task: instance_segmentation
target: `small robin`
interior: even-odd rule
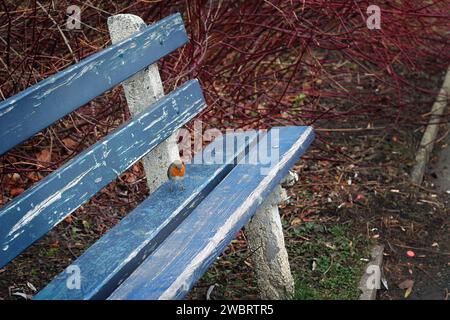
[[[175,160],[175,161],[171,163],[168,169],[167,173],[168,179],[174,183],[183,179],[185,174],[185,163],[180,160]],[[173,183],[170,188],[170,191],[173,191]],[[183,189],[185,187],[181,186],[182,190]]]

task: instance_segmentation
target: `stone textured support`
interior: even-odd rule
[[[133,117],[148,107],[159,99],[164,95],[163,87],[158,68],[156,62],[122,83],[130,112]],[[167,169],[173,161],[180,158],[176,140],[177,132],[144,157],[142,159],[150,192],[152,192],[167,180]],[[129,14],[119,14],[108,18],[108,26],[112,43],[117,43],[140,31],[147,26],[141,18],[137,16]]]
[[[287,196],[286,192],[281,186],[277,186],[271,194],[263,203],[246,227],[246,234],[250,251],[252,255],[253,266],[256,272],[257,282],[261,299],[289,299],[293,297],[294,291],[294,281],[291,274],[287,251],[286,251],[282,226],[278,208],[278,204],[287,200]]]

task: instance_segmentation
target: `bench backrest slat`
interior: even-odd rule
[[[16,95],[0,103],[0,155],[79,107],[85,104],[176,49],[186,43],[188,39],[180,14],[174,14],[154,24],[132,37],[97,53],[70,67],[44,80]]]
[[[10,261],[31,244],[42,236],[101,189],[167,138],[177,129],[188,122],[204,108],[205,102],[200,86],[196,80],[192,80],[156,103],[149,109],[123,125],[110,135],[101,140],[48,176],[35,186],[26,191],[0,210],[0,268]]]

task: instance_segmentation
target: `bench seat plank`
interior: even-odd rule
[[[191,213],[183,222],[113,293],[108,299],[179,299],[184,297],[190,289],[248,221],[263,201],[281,181],[313,140],[313,132],[311,127],[284,127],[279,129],[279,143],[272,146],[279,149],[279,161],[267,170],[266,175],[262,175],[260,170],[264,165],[238,164],[200,204]]]
[[[124,124],[111,134],[98,142],[35,185],[0,209],[0,268],[6,264],[80,206],[101,189],[167,138],[177,129],[188,122],[205,107],[205,101],[197,80],[192,80],[163,98],[148,109],[130,121]]]
[[[230,134],[217,138],[201,153],[209,158],[209,154],[221,150],[231,141],[234,145],[232,153],[226,150],[230,156],[221,158],[220,164],[188,164],[183,182],[184,190],[177,188],[174,193],[169,190],[171,182],[165,183],[153,193],[100,239],[33,298],[37,300],[71,300],[106,299],[117,287],[180,223],[232,169],[233,162],[246,152],[247,147],[256,144],[256,132],[249,137],[247,142],[242,143],[239,138],[240,134]],[[74,269],[73,266],[78,266],[81,275],[80,290],[68,289],[66,284]]]
[[[180,14],[174,14],[150,26],[138,34],[122,42],[105,49],[58,73],[30,87],[18,94],[0,103],[0,155],[22,142],[59,119],[130,77],[186,43],[188,39]]]

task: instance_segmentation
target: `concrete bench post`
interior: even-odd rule
[[[253,267],[256,273],[258,287],[261,298],[269,300],[291,299],[294,294],[294,280],[292,276],[288,259],[288,255],[286,250],[281,220],[278,208],[279,204],[287,200],[287,195],[285,190],[279,184],[267,199],[265,200],[246,227],[246,234],[250,252],[252,252],[252,257]],[[293,178],[288,176],[287,179]]]
[[[130,112],[133,117],[155,102],[164,95],[163,87],[158,68],[156,62],[145,69],[131,77],[122,83]],[[157,189],[163,183],[167,180],[167,169],[173,161],[180,158],[176,140],[177,131],[173,135],[148,154],[142,159],[145,172],[150,193]],[[148,25],[139,17],[131,14],[119,14],[108,18],[108,26],[112,43],[114,44],[119,42],[142,30]]]

